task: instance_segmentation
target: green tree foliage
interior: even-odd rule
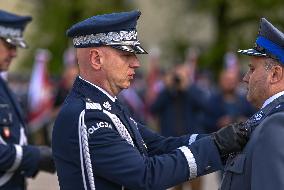
[[[221,70],[223,63],[223,56],[226,51],[230,50],[235,51],[239,48],[248,48],[252,47],[258,30],[259,20],[261,17],[265,17],[274,24],[280,26],[284,27],[284,14],[283,9],[284,7],[283,0],[204,0],[200,1],[192,0],[186,2],[190,11],[203,11],[211,14],[216,26],[216,30],[217,30],[214,42],[206,51],[202,58],[202,63],[216,72]]]

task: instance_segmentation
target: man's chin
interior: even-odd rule
[[[247,100],[250,104],[256,108],[259,108],[257,109],[261,108],[261,105],[258,105],[257,101],[258,102],[255,98],[254,100],[251,96],[250,97],[248,93],[246,97],[247,99]]]
[[[131,83],[131,81],[129,81],[125,83],[122,88],[124,89],[128,89],[130,87]]]
[[[253,100],[250,95],[249,92],[247,92],[247,96],[246,97],[248,102],[251,103],[253,102]]]
[[[129,84],[128,86],[124,86],[122,89],[122,90],[127,89],[131,86]]]
[[[252,100],[250,95],[249,94],[248,92],[246,96],[247,101],[251,103]]]

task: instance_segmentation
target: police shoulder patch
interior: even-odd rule
[[[102,108],[100,104],[98,103],[90,102],[86,102],[86,109],[88,110],[92,109],[90,110],[102,110]]]
[[[89,135],[93,134],[93,133],[99,129],[106,128],[113,129],[112,125],[108,122],[104,121],[100,121],[96,122],[87,129]]]

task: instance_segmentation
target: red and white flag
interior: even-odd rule
[[[50,59],[50,54],[48,50],[43,49],[39,49],[36,53],[35,58],[33,69],[31,76],[29,88],[28,93],[28,108],[29,106],[28,122],[31,132],[35,131],[40,128],[44,126],[49,120],[51,116],[51,111],[53,103],[52,85],[48,75],[47,65]]]

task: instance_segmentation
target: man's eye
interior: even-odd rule
[[[134,54],[126,53],[128,54],[124,54],[124,56],[129,57],[133,55]]]

